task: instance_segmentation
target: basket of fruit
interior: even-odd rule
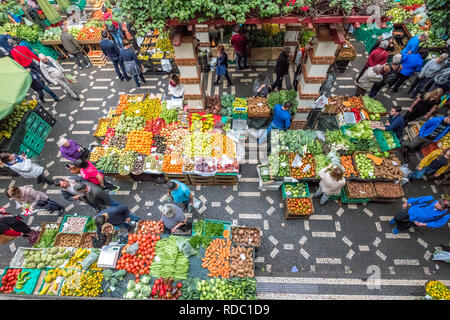
[[[285,215],[285,219],[308,219],[314,212],[314,206],[311,197],[305,197],[303,198],[286,198],[284,202]]]
[[[101,118],[98,120],[98,124],[96,130],[93,135],[93,136],[97,138],[101,138],[105,137],[106,133],[111,121],[111,119],[107,118]]]

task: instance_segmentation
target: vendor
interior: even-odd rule
[[[341,188],[345,186],[346,182],[344,177],[344,173],[341,168],[332,166],[334,165],[331,164],[319,171],[318,174],[320,178],[319,188],[313,196],[314,198],[318,197],[322,195],[320,202],[320,205],[324,205],[328,200],[330,196],[336,195],[340,195],[341,191]]]
[[[107,222],[114,226],[125,228],[130,234],[134,229],[133,225],[129,224],[130,221],[136,222],[140,220],[140,218],[130,213],[128,207],[124,205],[117,206],[113,206],[99,212],[95,217],[95,222],[97,229],[97,234],[99,235],[101,234],[103,225]]]
[[[389,114],[389,118],[385,126],[375,125],[371,126],[375,129],[377,129],[385,131],[393,131],[398,139],[401,140],[401,139],[403,135],[405,125],[404,122],[403,118],[400,114],[401,110],[401,106],[393,106],[390,111]]]
[[[436,178],[445,173],[450,167],[450,148],[446,148],[445,150],[439,149],[436,150],[427,155],[426,157],[421,160],[417,168],[409,178],[415,179],[419,179],[426,175],[434,174],[433,176]]]
[[[428,33],[423,33],[423,34],[412,37],[408,42],[404,48],[401,52],[402,56],[405,56],[409,54],[418,52],[420,42],[424,42],[428,40]]]
[[[268,134],[270,134],[272,129],[286,130],[290,127],[291,121],[291,115],[289,110],[292,108],[292,102],[289,101],[284,103],[284,105],[278,104],[274,106],[274,114],[272,122],[268,126],[267,130],[262,132],[262,136],[258,140],[259,145],[266,140]]]
[[[267,97],[270,88],[270,84],[266,74],[262,73],[260,73],[254,83],[253,94],[257,97]]]
[[[187,218],[181,208],[175,205],[171,204],[166,204],[160,209],[162,213],[161,220],[164,225],[164,233],[168,233],[168,234],[172,233],[176,230],[185,225],[186,227],[182,228],[187,230],[187,222]]]
[[[430,204],[429,202],[433,200],[433,196],[426,196],[422,197],[405,199],[402,206],[402,210],[389,222],[393,225],[396,225],[392,231],[393,234],[398,234],[399,231],[407,230],[411,227],[419,226],[425,226],[431,228],[438,228],[443,226],[450,220],[450,213],[448,213],[449,203],[445,200],[435,200]],[[409,209],[408,208],[408,204],[413,204]]]
[[[184,205],[184,209],[189,208],[193,206],[193,198],[194,200],[192,193],[186,185],[176,180],[169,180],[171,181],[167,182],[166,187],[168,190],[168,195],[171,196],[176,203],[179,203]]]
[[[174,99],[182,99],[184,95],[184,86],[180,83],[180,79],[178,75],[176,74],[172,74],[170,77],[169,81],[168,92]]]

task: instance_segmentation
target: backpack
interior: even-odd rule
[[[397,72],[393,70],[391,65],[389,65],[390,70],[388,74],[384,77],[383,82],[386,84],[390,84],[394,82],[397,78]]]

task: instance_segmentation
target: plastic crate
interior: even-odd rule
[[[206,224],[221,224],[224,226],[224,230],[222,231],[228,230],[229,232],[230,238],[231,236],[231,222],[226,221],[214,220],[205,219],[204,221],[203,230],[202,234],[205,235],[205,232]],[[209,236],[212,238],[223,238],[223,232],[221,236]]]
[[[73,232],[64,232],[62,231],[65,223],[69,217],[77,217],[86,218],[86,220],[82,231],[80,232],[76,232],[76,234],[81,234],[87,231],[86,229],[86,225],[90,217],[88,216],[70,215],[65,215],[63,221],[61,223],[60,230],[59,228],[59,233],[75,233]]]
[[[232,112],[232,119],[237,119],[246,120],[248,119],[248,115],[247,111],[246,113],[238,113]]]
[[[17,289],[17,284],[13,291],[17,294],[26,294],[30,295],[34,293],[33,292],[36,286],[40,276],[42,270],[38,269],[22,269],[22,272],[31,272],[25,277],[31,277],[26,282],[22,289]]]
[[[393,148],[390,148],[387,143],[382,130],[376,129],[375,130],[374,128],[373,133],[379,145],[381,152],[382,152],[398,148],[401,146],[399,141],[396,135],[391,131],[384,131],[387,132],[393,137],[395,145]]]
[[[286,199],[287,198],[297,198],[310,197],[310,193],[308,184],[304,182],[295,183],[285,182],[282,185],[282,200]],[[299,185],[297,184],[301,184],[305,185],[306,189],[306,195],[304,196],[295,196],[287,195],[286,193],[285,186],[288,185]]]
[[[58,53],[53,47],[44,45],[40,42],[36,42],[34,43],[30,43],[31,48],[38,54],[36,55],[40,54],[40,53],[51,57],[55,60],[59,59],[58,58]]]
[[[16,251],[16,252],[13,258],[10,263],[10,267],[17,268],[23,267],[22,266],[25,260],[24,253],[25,250],[41,251],[45,251],[44,250],[43,248],[35,248],[19,247]]]
[[[42,106],[38,103],[34,109],[33,108],[33,112],[37,113],[42,119],[50,125],[52,126],[56,123],[56,119]]]
[[[341,193],[341,202],[346,204],[357,203],[366,203],[370,201],[372,199],[349,199],[346,190],[346,188],[342,188]]]
[[[29,147],[23,144],[20,144],[20,146],[19,153],[23,153],[22,152],[29,158],[35,157],[39,155],[40,154],[36,152]]]
[[[44,140],[47,138],[52,128],[47,122],[36,113],[32,112],[26,121],[26,124],[27,132],[31,132],[36,136]]]
[[[33,132],[29,131],[25,134],[25,136],[22,142],[23,144],[38,154],[40,154],[45,144],[45,141],[37,136],[33,133]]]

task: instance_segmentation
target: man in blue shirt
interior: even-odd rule
[[[412,37],[408,42],[404,49],[401,51],[401,55],[404,56],[409,55],[407,54],[415,53],[418,51],[420,42],[422,41],[426,41],[428,39],[428,35],[427,33],[423,33],[423,34]]]
[[[133,226],[128,223],[130,220],[135,222],[140,220],[140,218],[130,213],[128,208],[124,205],[120,205],[118,206],[113,206],[103,210],[98,213],[95,217],[95,223],[97,227],[97,234],[100,235],[102,230],[103,225],[107,222],[114,226],[125,228],[129,232],[133,232]]]
[[[374,128],[385,131],[393,131],[399,140],[403,137],[404,127],[405,127],[403,118],[400,114],[401,110],[401,106],[395,106],[393,107],[392,107],[389,113],[389,117],[388,122],[387,122],[385,127],[381,126],[374,125],[373,128]]]
[[[185,208],[192,207],[193,205],[193,196],[191,192],[187,186],[183,183],[180,182],[176,180],[170,180],[166,185],[167,190],[168,188],[168,195],[173,197],[174,202],[178,203],[179,204],[183,204]]]
[[[111,62],[113,63],[116,73],[119,77],[120,81],[124,80],[125,77],[128,82],[131,78],[127,74],[125,69],[124,62],[120,55],[120,51],[116,44],[108,38],[108,32],[104,30],[102,33],[102,39],[100,42],[100,46],[102,51],[104,55],[108,57]],[[119,69],[119,64],[122,71],[121,73]]]
[[[402,210],[389,222],[393,225],[397,224],[392,231],[396,235],[399,231],[403,231],[416,226],[424,226],[432,228],[439,228],[446,224],[450,218],[450,213],[448,213],[449,203],[445,200],[436,200],[430,204],[428,203],[434,199],[432,196],[424,196],[426,197],[411,198],[403,201]],[[408,204],[414,204],[408,209]]]
[[[274,110],[274,116],[272,121],[269,125],[266,131],[263,131],[262,136],[258,140],[259,144],[266,140],[268,134],[270,134],[272,129],[286,130],[290,127],[291,119],[291,115],[289,110],[292,108],[292,102],[287,101],[289,102],[285,102],[283,106],[280,104],[275,105]]]

